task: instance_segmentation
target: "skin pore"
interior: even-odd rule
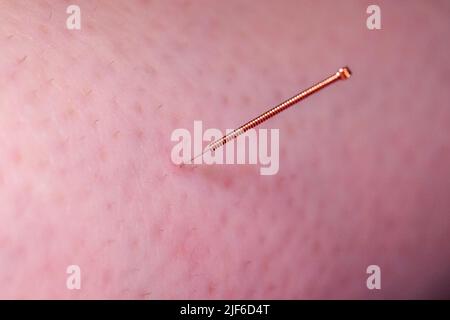
[[[360,1],[257,1],[76,1],[81,8],[82,30],[66,30],[68,1],[25,1],[1,0],[0,11],[0,298],[113,298],[124,299],[221,298],[431,298],[449,295],[450,203],[449,67],[448,47],[450,3],[443,1],[377,1],[382,11],[382,30],[367,30],[367,4]],[[171,161],[171,133],[178,128],[192,129],[195,120],[201,120],[206,128],[232,129],[348,64],[354,74],[347,82],[336,84],[261,126],[280,129],[279,173],[262,177],[256,165],[210,165],[180,168]],[[67,290],[67,267],[74,264],[81,268],[82,289]],[[381,266],[382,290],[367,290],[368,265]]]

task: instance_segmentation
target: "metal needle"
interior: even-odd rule
[[[307,97],[339,80],[345,80],[351,77],[351,70],[347,67],[341,68],[334,74],[305,90],[267,111],[236,129],[230,133],[211,143],[204,149],[202,153],[192,157],[189,163],[193,163],[193,160],[201,156],[209,151],[214,151],[231,140],[235,139],[242,134],[251,129],[273,117],[279,113],[285,110]]]

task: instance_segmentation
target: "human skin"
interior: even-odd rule
[[[367,30],[367,3],[360,1],[237,1],[0,1],[0,298],[202,299],[343,298],[425,298],[448,297],[450,261],[450,201],[449,68],[450,4],[446,1],[377,1],[382,13],[382,30]],[[257,165],[176,166],[171,159],[171,133],[178,128],[193,129],[193,120],[202,120],[205,128],[230,129],[329,75],[347,64],[355,74],[348,80],[334,85],[260,126],[280,129],[280,167],[277,175],[261,176]],[[81,6],[81,30],[66,30],[67,8],[71,3]],[[81,270],[81,290],[69,290],[66,285],[68,265],[78,265]],[[381,290],[369,290],[366,285],[368,265],[381,267]]]

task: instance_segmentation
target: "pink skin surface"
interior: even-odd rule
[[[0,0],[0,298],[126,298],[146,299],[199,298],[424,298],[445,297],[449,293],[450,247],[450,107],[450,65],[449,61],[450,9],[449,1],[376,1],[382,11],[382,31],[369,31],[366,27],[368,2],[358,1],[189,1],[32,1]],[[171,162],[171,132],[178,128],[193,129],[193,120],[202,120],[205,128],[231,129],[346,65],[355,73],[351,79],[333,86],[261,126],[280,129],[280,171],[274,176],[260,176],[258,166],[245,165],[178,167]],[[65,29],[68,4],[81,6],[82,30],[72,31]],[[366,268],[374,263],[382,268],[381,290],[368,291]],[[66,267],[75,264],[81,267],[82,289],[68,291]]]

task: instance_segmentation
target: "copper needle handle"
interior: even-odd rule
[[[211,150],[213,151],[222,146],[231,140],[236,138],[250,129],[264,122],[297,103],[307,97],[339,80],[344,80],[350,78],[351,72],[347,66],[339,69],[336,73],[307,89],[301,92],[287,100],[269,110],[226,135],[208,145],[207,149]]]

